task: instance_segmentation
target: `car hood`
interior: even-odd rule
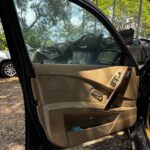
[[[5,59],[10,59],[11,58],[9,52],[7,51],[0,51],[0,61],[4,60]]]

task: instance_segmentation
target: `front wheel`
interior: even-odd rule
[[[12,77],[16,75],[16,71],[14,67],[14,66],[11,61],[7,62],[9,61],[5,62],[2,64],[1,71],[1,73],[3,77]]]

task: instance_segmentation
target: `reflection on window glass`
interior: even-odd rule
[[[71,64],[119,64],[120,59],[121,51],[114,39],[109,32],[102,23],[98,20],[89,12],[73,3],[66,0],[29,0],[21,1],[15,0],[16,5],[18,14],[24,37],[31,61],[34,63]]]

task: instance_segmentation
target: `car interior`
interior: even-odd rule
[[[54,144],[61,147],[68,147],[81,144],[88,141],[94,140],[107,135],[132,127],[136,121],[137,115],[137,111],[136,104],[139,81],[135,67],[122,65],[120,62],[124,52],[106,26],[91,13],[84,8],[69,1],[66,0],[61,4],[66,5],[69,16],[69,24],[65,19],[63,20],[59,13],[56,17],[57,22],[49,24],[52,21],[46,22],[52,15],[54,15],[49,13],[49,18],[43,18],[34,26],[37,27],[41,25],[48,29],[45,35],[44,31],[40,33],[41,39],[45,36],[49,33],[46,39],[48,44],[40,47],[34,52],[33,60],[31,60],[33,69],[36,75],[31,80],[32,89],[35,100],[37,104],[36,109],[40,123],[49,141]],[[22,29],[25,42],[29,39],[26,38],[27,33]],[[19,15],[20,9],[18,6],[17,10]],[[61,6],[61,11],[63,10],[63,6]],[[32,10],[31,15],[35,12]],[[80,21],[82,17],[83,22]],[[72,30],[69,29],[71,25]],[[87,18],[84,21],[83,18]]]
[[[37,64],[33,64],[34,69],[36,73],[36,78],[33,78],[31,81],[35,99],[38,103],[37,110],[40,122],[42,125],[49,140],[55,144],[63,147],[67,147],[79,144],[105,136],[123,129],[131,127],[135,123],[136,119],[136,103],[138,84],[139,81],[134,68],[129,68],[125,66],[107,67],[94,66],[82,65],[65,65]]]

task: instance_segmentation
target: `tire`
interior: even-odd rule
[[[1,67],[0,70],[3,77],[12,77],[16,75],[17,74],[15,69],[11,61],[5,61],[7,62],[3,62]]]

